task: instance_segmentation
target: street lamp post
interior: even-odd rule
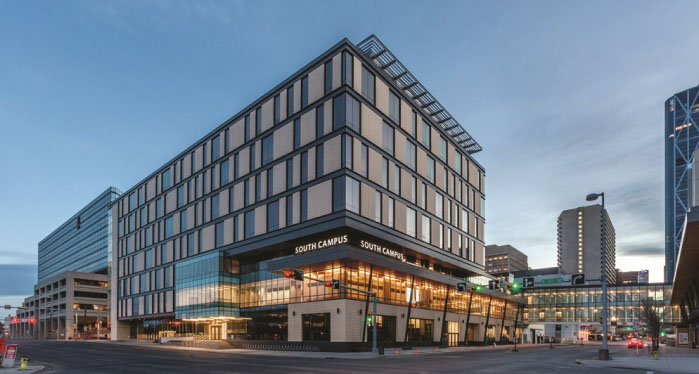
[[[603,360],[609,360],[608,340],[607,336],[608,332],[608,328],[607,324],[608,320],[608,309],[607,286],[607,281],[606,270],[607,266],[606,239],[606,223],[604,197],[604,192],[599,193],[591,193],[586,196],[586,201],[594,201],[601,197],[601,205],[602,209],[601,218],[601,271],[602,293],[602,348],[598,352],[598,359]]]

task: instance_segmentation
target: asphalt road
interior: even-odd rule
[[[275,357],[272,351],[269,356],[248,355],[244,353],[174,350],[137,345],[86,342],[20,341],[20,354],[27,354],[33,363],[40,362],[47,365],[46,373],[126,373],[130,374],[147,373],[299,373],[438,373],[442,374],[471,372],[480,373],[570,373],[597,371],[607,373],[633,373],[638,371],[618,369],[601,370],[574,363],[576,358],[594,358],[599,345],[574,346],[560,346],[550,349],[546,346],[525,348],[515,353],[508,351],[478,351],[412,355],[386,356],[375,359],[331,359],[300,357]],[[610,346],[612,355],[628,355],[634,353],[623,345]]]

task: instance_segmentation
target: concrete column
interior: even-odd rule
[[[62,329],[62,325],[61,321],[62,317],[60,316],[58,316],[57,319],[57,336],[56,338],[57,340],[63,338],[61,337]]]

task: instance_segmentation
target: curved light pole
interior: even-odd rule
[[[606,269],[607,265],[606,240],[606,223],[604,197],[604,192],[599,193],[591,193],[586,196],[586,201],[594,201],[601,197],[601,205],[602,209],[601,218],[601,271],[602,293],[602,348],[598,352],[598,359],[603,360],[609,360],[609,355],[607,333],[608,333],[607,320],[608,316],[607,283]]]

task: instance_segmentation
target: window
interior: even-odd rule
[[[438,247],[440,248],[444,248],[443,232],[444,232],[443,226],[444,225],[440,224],[438,226]]]
[[[143,225],[147,224],[147,212],[145,207],[140,210],[140,227],[145,226]]]
[[[145,203],[145,192],[143,187],[142,187],[138,189],[138,202],[139,206]],[[182,165],[181,163],[180,165]]]
[[[272,202],[267,205],[267,232],[273,231],[279,229],[279,200]]]
[[[262,185],[261,178],[261,173],[255,176],[255,202],[259,201],[263,198],[261,189]]]
[[[286,226],[291,226],[293,223],[293,212],[294,214],[293,207],[293,200],[292,195],[288,195],[286,199]]]
[[[361,144],[361,157],[360,174],[365,177],[368,177],[368,148],[365,144]]]
[[[346,209],[357,214],[361,213],[360,212],[360,186],[359,182],[352,178],[348,177],[343,177],[346,178],[346,189],[345,193],[346,201]]]
[[[212,143],[212,161],[213,161],[217,160],[220,156],[220,138],[218,135],[213,138]]]
[[[249,170],[252,171],[255,169],[256,161],[256,144],[251,144],[250,146],[250,150],[249,155],[250,161]]]
[[[445,139],[442,137],[440,137],[440,159],[444,162],[446,163],[447,161],[447,144],[446,139]]]
[[[438,218],[443,219],[443,197],[440,193],[435,193],[435,208],[436,212],[435,214]]]
[[[384,188],[388,189],[388,161],[385,157],[382,160],[382,181],[381,183]]]
[[[300,196],[300,220],[303,222],[307,220],[308,214],[308,191],[306,190],[302,190]]]
[[[333,99],[333,129],[336,130],[342,127],[346,126],[360,134],[360,105],[358,101],[352,97],[346,94],[343,94]]]
[[[393,127],[385,122],[383,122],[383,135],[382,140],[383,150],[393,156],[394,154],[394,131]]]
[[[426,216],[422,215],[422,222],[421,239],[429,244],[430,240],[430,218]]]
[[[165,219],[165,238],[169,238],[173,236],[173,217],[171,216]]]
[[[180,213],[180,230],[181,232],[187,230],[188,226],[187,219],[187,212],[188,211],[184,210]]]
[[[398,165],[394,164],[393,167],[393,187],[392,191],[397,194],[400,194],[400,179],[401,175],[400,169]]]
[[[460,176],[462,173],[462,166],[461,168],[462,162],[462,157],[460,153],[459,152],[455,152],[455,160],[454,158],[455,164],[455,169]]]
[[[411,118],[411,135],[415,138],[417,138],[417,115],[415,111],[412,111]]]
[[[224,223],[220,222],[215,225],[215,245],[218,249],[218,247],[222,247],[224,244]]]
[[[430,157],[427,157],[427,178],[430,182],[435,183],[435,160]]]
[[[294,88],[295,87],[291,86],[287,88],[287,117],[291,117],[292,116],[294,112],[294,108],[293,104],[294,102]]]
[[[345,177],[334,178],[332,182],[333,192],[332,198],[333,200],[333,212],[337,212],[345,209],[346,192],[346,188],[345,186],[346,182]]]
[[[301,170],[300,168],[301,174],[301,184],[306,183],[308,180],[308,151],[306,151],[301,154]]]
[[[171,177],[171,170],[169,169],[162,173],[162,191],[165,191],[171,187],[172,180]]]
[[[239,153],[236,153],[234,156],[234,179],[237,179],[239,176],[240,169],[239,164]]]
[[[255,212],[256,211],[252,210],[245,213],[245,239],[252,238],[255,234]]]
[[[407,141],[406,144],[406,161],[407,165],[411,170],[415,171],[416,169],[416,162],[417,164],[416,155],[416,145],[409,141]]]
[[[172,286],[171,281],[171,267],[169,266],[164,268],[164,283],[166,288]]]
[[[293,188],[293,159],[290,159],[286,161],[286,189],[288,190],[292,188]]]
[[[324,105],[321,105],[316,108],[316,139],[321,138],[324,134]]]
[[[205,166],[209,164],[208,157],[209,155],[207,145],[208,147],[208,143],[204,143],[202,147],[203,153],[202,151],[203,157],[203,165]]]
[[[364,66],[362,66],[362,75],[361,79],[362,85],[362,96],[367,99],[370,103],[375,104],[375,78],[373,74]]]
[[[140,308],[139,307],[139,303],[140,297],[135,297],[133,298],[132,299],[132,315],[135,316],[139,315]],[[132,285],[134,284],[132,278]]]
[[[251,126],[250,115],[246,115],[244,119],[244,134],[245,142],[249,141],[251,137],[251,133],[252,129]]]
[[[182,185],[177,188],[177,204],[178,208],[183,206],[186,202],[185,200],[184,185]],[[142,224],[144,223],[142,222],[141,222]]]
[[[266,177],[267,186],[266,191],[267,189],[267,196],[269,197],[273,195],[274,195],[274,180],[273,169],[271,168],[267,170],[267,179]]]
[[[393,91],[389,91],[389,117],[397,123],[400,123],[400,100],[398,96]]]
[[[468,233],[468,215],[467,211],[462,209],[461,212],[462,213],[461,218],[461,228],[464,232]]]
[[[262,140],[262,165],[265,165],[273,161],[273,134],[266,137]]]
[[[331,330],[330,325],[331,321],[330,317],[330,313],[320,313],[316,314],[302,314],[302,335],[303,341],[330,341],[330,332]]]
[[[413,176],[411,176],[410,191],[410,201],[414,204],[416,203],[417,193],[417,179]]]
[[[261,134],[262,130],[262,116],[261,107],[256,108],[255,127],[255,135],[257,135]]]
[[[410,208],[406,208],[406,234],[411,235],[409,236],[415,237],[416,235],[416,211]]]
[[[148,269],[152,267],[153,267],[153,250],[151,249],[149,249],[145,251],[145,268]]]
[[[158,198],[156,201],[156,218],[158,218],[162,217],[163,213],[162,198]]]
[[[129,211],[133,211],[137,206],[136,194],[135,193],[131,193],[133,194],[129,195]]]
[[[230,182],[229,175],[229,162],[230,161],[226,160],[220,164],[220,185],[222,186]]]
[[[250,205],[251,200],[250,197],[250,192],[251,194],[250,187],[250,179],[246,179],[244,183],[244,206],[246,206]]]
[[[394,199],[389,197],[388,200],[388,208],[387,206],[388,214],[388,226],[392,228],[394,227]]]
[[[316,178],[323,176],[324,172],[324,146],[325,145],[321,144],[316,147],[316,159],[315,164],[316,168],[315,172]]]
[[[351,87],[353,84],[353,56],[347,52],[343,52],[342,57],[342,67],[341,76],[342,80],[341,84],[345,84]]]
[[[375,195],[375,200],[374,204],[375,214],[374,220],[379,223],[381,223],[382,215],[382,194],[376,190]]]
[[[325,91],[324,91],[326,95],[332,91],[332,60],[325,63],[324,75],[325,77],[324,87]]]
[[[148,283],[148,273],[145,273],[140,275],[140,291],[141,293],[146,292],[149,290]]]
[[[309,93],[308,92],[308,76],[306,76],[302,78],[301,83],[301,107],[304,108],[309,105],[308,104],[308,97]]]
[[[211,219],[217,219],[219,216],[219,194],[217,194],[212,196],[210,200],[211,204]]]
[[[280,121],[280,95],[276,95],[274,98],[274,124],[278,124]]]
[[[294,122],[293,137],[294,135],[294,150],[299,149],[301,145],[301,123],[300,119],[295,119]]]
[[[430,138],[431,138],[430,127],[426,122],[422,122],[422,143],[427,149],[431,149],[431,145]]]
[[[343,168],[351,169],[353,164],[353,154],[352,139],[350,135],[343,134],[342,142],[342,146],[341,153],[342,151],[341,159],[341,163]]]

